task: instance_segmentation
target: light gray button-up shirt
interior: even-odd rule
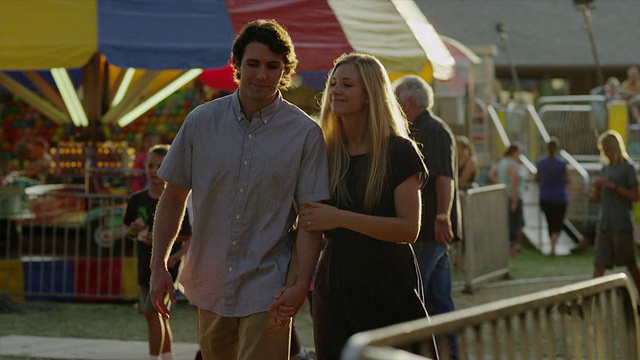
[[[183,286],[185,295],[196,306],[223,316],[239,317],[265,311],[271,302],[275,293],[285,282],[291,251],[291,244],[287,234],[296,217],[292,205],[329,199],[327,154],[321,128],[308,115],[278,95],[274,102],[256,113],[251,121],[244,118],[237,93],[200,105],[188,115],[158,173],[166,182],[192,189],[194,217],[192,241],[179,282]]]

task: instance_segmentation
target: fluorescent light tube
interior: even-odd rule
[[[186,84],[201,74],[203,70],[201,69],[192,69],[187,71],[160,90],[141,103],[133,109],[121,117],[118,121],[119,126],[124,127],[131,123],[144,113],[172,94]]]
[[[131,83],[133,76],[135,72],[135,68],[128,68],[125,73],[121,82],[118,88],[111,104],[111,107],[114,107],[120,103],[124,97],[128,88]]]
[[[76,127],[84,126],[88,126],[88,119],[71,80],[66,69],[64,68],[52,68],[50,71],[69,113],[73,123]]]

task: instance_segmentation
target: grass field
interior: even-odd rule
[[[142,316],[138,314],[133,303],[81,303],[48,302],[44,303],[18,303],[19,313],[0,313],[0,335],[25,335],[59,337],[96,338],[146,341],[146,325]],[[592,253],[552,258],[544,256],[533,250],[528,250],[522,256],[510,259],[510,279],[500,279],[479,286],[473,294],[455,292],[454,299],[459,309],[473,306],[500,299],[535,292],[589,278],[592,270]],[[195,311],[184,300],[173,307],[171,321],[175,342],[196,342],[195,327]],[[308,309],[305,305],[296,319],[296,326],[303,344],[308,347],[313,346],[312,324]],[[4,357],[0,356],[2,360],[23,360],[26,358]],[[456,273],[454,278],[460,278],[461,274]]]

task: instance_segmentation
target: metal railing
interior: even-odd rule
[[[45,185],[27,188],[26,199],[18,198],[24,193],[16,191],[6,191],[16,205],[3,221],[6,226],[0,229],[0,291],[18,300],[116,300],[137,298],[137,255],[138,243],[125,239],[126,228],[122,223],[129,195],[86,194],[82,185]],[[470,291],[475,284],[508,272],[507,210],[503,184],[472,189],[464,196],[463,211],[474,216],[463,217],[464,232],[467,240],[465,249],[461,254],[464,258],[464,287]],[[488,205],[492,212],[485,210]]]
[[[88,194],[83,192],[83,186],[56,185],[48,186],[26,187],[24,207],[2,217],[2,230],[0,236],[0,291],[17,300],[117,300],[137,298],[137,242],[124,239],[127,229],[122,223],[129,195]]]
[[[464,246],[463,256],[464,260],[464,288],[466,292],[473,292],[474,286],[481,282],[486,281],[507,274],[509,270],[508,212],[505,184],[498,184],[469,189],[462,198]]]
[[[576,160],[568,151],[562,149],[559,153],[562,158],[566,160],[573,170],[571,173],[573,175],[571,180],[577,177],[579,181],[570,181],[569,190],[569,206],[566,217],[584,222],[591,218],[589,210],[589,200],[587,195],[590,185],[590,177],[588,172],[581,163]],[[541,139],[541,146],[546,144],[552,139],[540,117],[532,105],[528,105],[527,110],[531,119]]]
[[[623,274],[614,274],[603,277],[530,294],[511,298],[435,316],[356,334],[350,338],[342,353],[342,360],[378,360],[425,359],[432,355],[429,350],[434,338],[439,345],[440,359],[450,360],[448,340],[451,332],[457,333],[460,359],[606,359],[639,359],[640,336],[634,294],[627,276]]]

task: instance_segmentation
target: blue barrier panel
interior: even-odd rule
[[[21,260],[23,261],[25,301],[68,301],[73,299],[74,289],[74,261],[56,258],[48,258],[26,257]]]

